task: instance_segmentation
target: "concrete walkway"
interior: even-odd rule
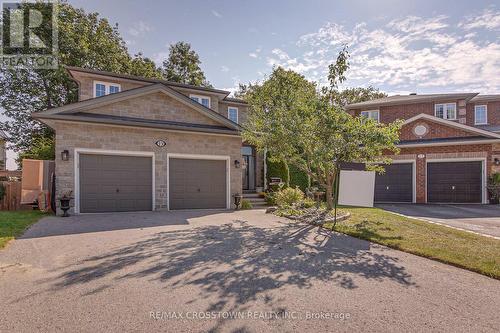
[[[469,205],[419,204],[379,204],[377,207],[390,211],[408,216],[441,224],[469,231],[488,236],[492,236],[500,239],[500,205]]]
[[[51,217],[44,219],[0,253],[0,332],[104,331],[233,332],[296,331],[303,332],[368,331],[404,331],[497,332],[500,325],[500,282],[481,275],[328,231],[287,221],[257,210],[237,212],[222,212],[212,211],[85,215],[66,219]]]

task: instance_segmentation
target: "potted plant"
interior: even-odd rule
[[[66,212],[70,209],[70,202],[72,198],[72,191],[67,191],[62,194],[63,195],[59,198],[60,202],[60,207],[63,212],[63,217],[67,217],[70,215]]]

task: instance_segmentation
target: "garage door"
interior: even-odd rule
[[[169,163],[169,209],[199,209],[226,208],[226,160],[210,160],[192,159],[170,158]]]
[[[152,157],[146,157],[84,154],[79,154],[80,210],[81,213],[111,212],[134,211],[141,211],[152,210]]]
[[[385,174],[376,174],[375,183],[375,191],[374,202],[407,202],[411,203],[413,200],[413,163],[396,163],[384,166],[385,170]]]
[[[427,201],[437,203],[482,203],[482,161],[474,161],[472,162],[427,162]]]

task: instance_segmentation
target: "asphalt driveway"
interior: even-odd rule
[[[0,331],[31,332],[75,331],[90,332],[102,331],[239,332],[290,331],[410,331],[497,332],[500,325],[500,282],[481,275],[343,235],[291,222],[255,210],[238,212],[222,212],[212,211],[85,215],[65,219],[53,217],[45,218],[0,253]]]
[[[448,205],[426,204],[379,204],[377,207],[400,214],[463,229],[473,231],[480,234],[492,236],[500,238],[500,205]]]

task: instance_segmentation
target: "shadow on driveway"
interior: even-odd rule
[[[289,224],[276,228],[263,228],[252,225],[243,220],[235,220],[230,223],[156,233],[149,238],[84,260],[65,270],[53,283],[55,290],[81,284],[99,285],[131,279],[144,279],[162,282],[169,293],[186,286],[189,291],[198,286],[199,294],[179,294],[188,304],[211,295],[217,295],[216,300],[205,311],[242,310],[247,303],[256,300],[258,296],[268,305],[278,307],[283,305],[268,292],[284,287],[310,288],[319,281],[326,282],[348,289],[357,289],[356,279],[360,278],[383,282],[389,280],[405,286],[414,286],[410,276],[397,258],[387,255],[371,252],[369,242],[306,225]]]
[[[66,218],[55,216],[44,218],[30,228],[21,238],[33,238],[54,236],[98,232],[131,229],[176,225],[189,225],[189,219],[224,213],[229,213],[228,211],[206,210],[194,210],[192,211],[173,211],[119,213],[87,214],[71,216]]]

